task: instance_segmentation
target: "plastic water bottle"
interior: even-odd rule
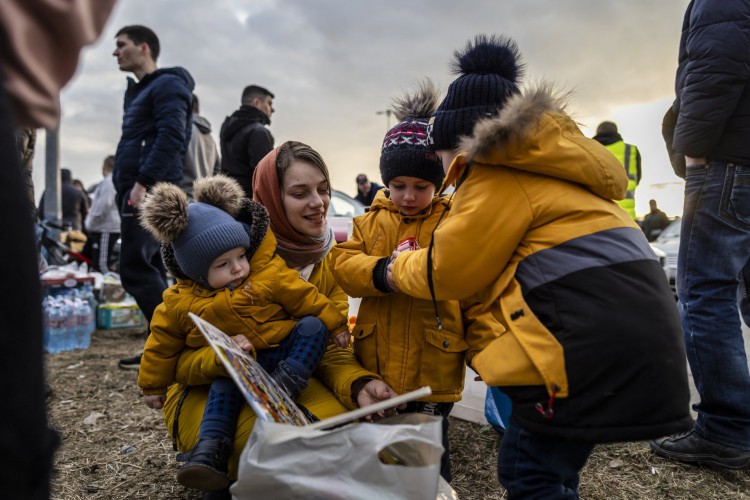
[[[64,317],[64,332],[62,346],[62,351],[65,351],[75,349],[77,344],[78,319],[74,303],[68,299],[64,299],[62,309]]]
[[[82,299],[79,310],[81,322],[79,326],[81,330],[81,340],[78,347],[81,349],[87,349],[90,345],[91,341],[91,337],[95,329],[95,327],[93,311],[88,301]]]
[[[47,352],[55,354],[62,351],[63,341],[65,336],[64,329],[64,315],[60,303],[56,301],[50,302],[49,315],[49,340]]]
[[[51,340],[50,331],[50,321],[51,305],[52,299],[47,296],[42,302],[43,335],[43,346],[46,352],[50,352],[50,344]]]

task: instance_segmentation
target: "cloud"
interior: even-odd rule
[[[271,129],[278,143],[288,139],[302,140],[319,149],[331,166],[334,187],[353,193],[355,176],[360,170],[378,179],[378,156],[386,125],[385,117],[375,112],[386,109],[393,98],[412,88],[417,80],[429,75],[445,92],[454,76],[448,71],[453,52],[478,33],[500,33],[516,39],[526,64],[529,80],[550,79],[575,92],[570,109],[588,123],[604,119],[624,107],[656,101],[671,96],[680,28],[687,0],[608,2],[588,0],[475,0],[471,2],[432,0],[357,2],[288,0],[187,2],[175,0],[120,0],[98,44],[86,50],[77,77],[63,93],[62,161],[88,182],[98,179],[101,159],[115,149],[120,131],[125,75],[119,72],[112,56],[114,33],[125,24],[143,24],[154,28],[161,40],[160,66],[182,65],[194,76],[203,114],[212,122],[216,139],[223,118],[237,108],[243,87],[253,82],[265,86],[277,95]],[[37,158],[37,170],[44,169]]]

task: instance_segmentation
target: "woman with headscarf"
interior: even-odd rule
[[[348,298],[333,279],[330,250],[334,243],[333,234],[325,219],[330,201],[330,186],[328,169],[320,155],[310,147],[299,142],[289,141],[272,151],[258,163],[253,178],[253,198],[267,208],[270,218],[270,226],[278,242],[276,250],[290,268],[298,270],[301,277],[317,287],[320,292],[334,302],[342,313],[348,313]],[[314,377],[296,401],[322,420],[396,395],[377,375],[366,370],[356,361],[351,348],[340,348],[331,342]],[[204,348],[181,354],[176,376],[178,383],[169,388],[163,412],[167,428],[179,450],[188,451],[196,444],[211,379],[227,374],[210,349]],[[255,422],[256,414],[245,404],[237,420],[233,454],[229,462],[229,476],[236,480],[239,458]],[[227,491],[206,494],[211,498],[230,497]]]

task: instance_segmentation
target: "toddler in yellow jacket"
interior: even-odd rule
[[[353,333],[355,355],[365,368],[379,374],[398,394],[430,385],[433,395],[407,406],[407,410],[444,416],[444,452],[441,474],[450,481],[450,462],[447,439],[447,417],[456,401],[461,399],[467,360],[497,336],[499,325],[491,316],[477,308],[451,301],[432,302],[392,292],[385,279],[387,265],[391,257],[401,251],[429,247],[433,231],[450,209],[449,198],[433,196],[444,176],[442,164],[427,144],[428,119],[437,106],[438,96],[435,87],[428,81],[421,85],[418,91],[396,102],[396,115],[400,122],[386,133],[380,160],[381,177],[388,189],[377,194],[368,213],[355,218],[352,238],[334,248],[334,274],[345,293],[362,299]],[[435,318],[438,311],[443,327],[437,328]]]
[[[207,343],[188,316],[191,311],[233,336],[233,340],[244,350],[257,352],[257,360],[293,399],[300,393],[325,352],[331,331],[338,346],[347,346],[349,338],[347,319],[328,298],[319,293],[316,287],[306,282],[275,253],[276,240],[268,228],[268,213],[262,206],[243,197],[242,189],[234,180],[221,176],[200,179],[194,185],[195,203],[189,203],[186,195],[179,187],[168,183],[157,184],[147,196],[142,208],[142,225],[163,244],[163,257],[185,275],[177,277],[177,283],[163,293],[163,302],[154,312],[137,382],[144,392],[146,404],[153,408],[162,408],[167,387],[174,382],[178,359],[184,349],[205,347]],[[196,447],[177,459],[187,462],[178,471],[178,480],[186,486],[207,491],[222,489],[228,485],[227,463],[231,454],[237,415],[244,400],[231,379],[224,377],[212,381]]]

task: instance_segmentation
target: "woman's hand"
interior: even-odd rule
[[[231,337],[231,339],[238,347],[244,351],[249,353],[253,351],[253,347],[250,341],[244,335],[241,334]]]
[[[397,394],[383,381],[374,379],[369,381],[361,388],[357,394],[353,394],[353,398],[361,408],[372,404],[395,397]],[[377,414],[367,416],[364,420],[372,421],[373,417],[382,418],[388,416],[397,414],[397,409],[403,409],[407,406],[403,404],[397,407],[379,411]]]
[[[159,409],[163,408],[164,403],[166,400],[166,394],[159,394],[157,395],[148,395],[144,396],[144,401],[146,405],[150,408],[155,409]]]

